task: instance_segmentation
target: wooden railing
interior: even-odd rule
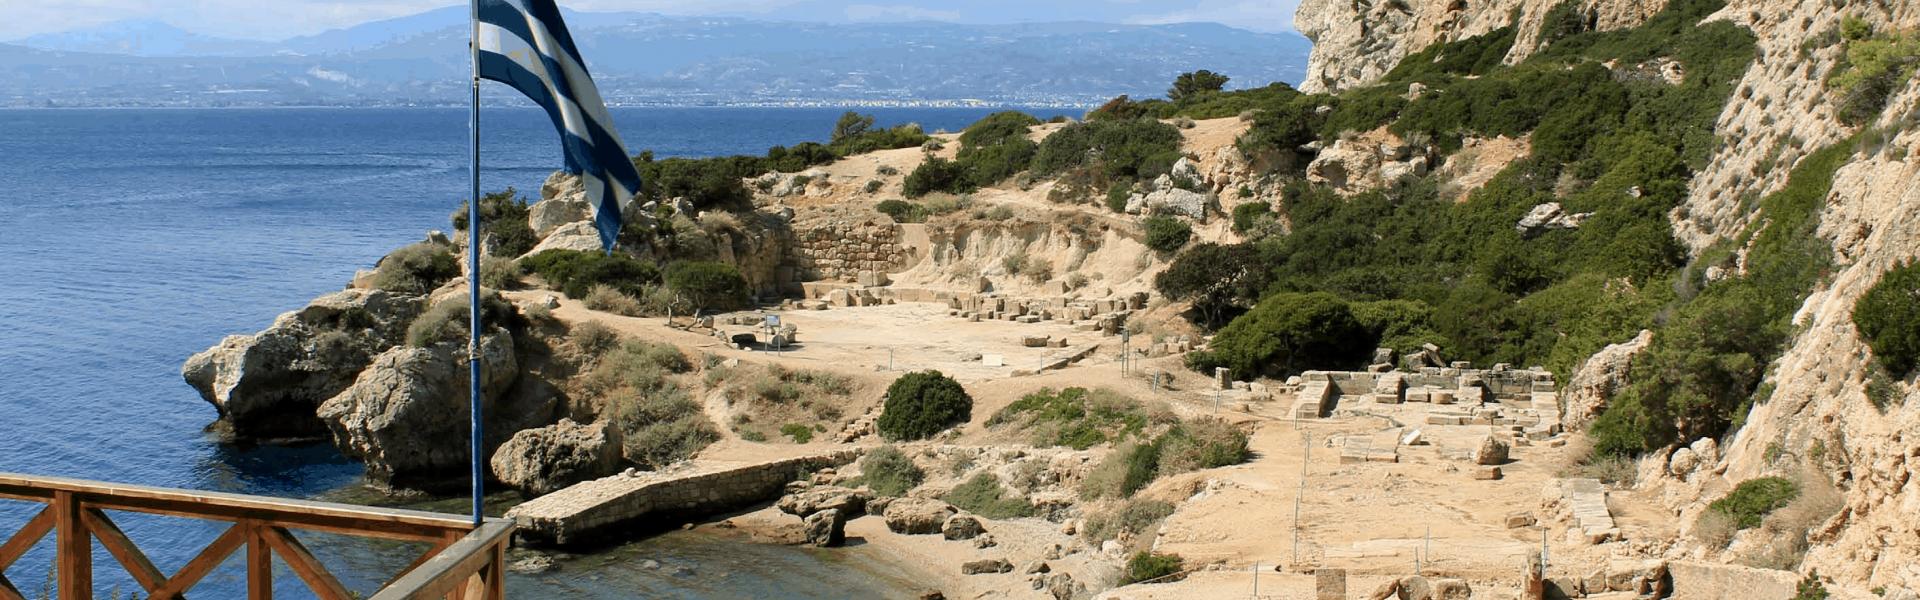
[[[272,598],[272,559],[277,556],[321,600],[347,600],[354,597],[288,529],[431,544],[428,550],[373,596],[375,600],[427,599],[498,600],[504,598],[504,556],[513,528],[508,520],[490,519],[476,528],[468,518],[414,511],[0,473],[0,498],[45,503],[46,507],[0,545],[0,600],[25,600],[25,596],[5,578],[4,571],[50,532],[55,534],[54,578],[60,600],[92,600],[92,542],[98,540],[153,600],[178,599],[241,547],[245,545],[248,598],[258,600]],[[232,523],[220,535],[171,576],[161,572],[109,517],[108,510],[186,517]]]

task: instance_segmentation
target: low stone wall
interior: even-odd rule
[[[671,523],[670,519],[700,518],[771,500],[781,493],[785,485],[807,472],[848,463],[859,457],[859,450],[845,451],[752,464],[695,469],[682,473],[621,475],[583,482],[512,508],[506,516],[514,520],[521,540],[540,545],[575,546],[616,541],[636,530],[643,532]]]

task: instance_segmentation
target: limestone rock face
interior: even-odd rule
[[[1383,130],[1375,130],[1351,139],[1335,140],[1325,148],[1308,164],[1306,174],[1308,181],[1325,185],[1342,194],[1351,195],[1385,186],[1407,176],[1423,176],[1428,173],[1431,161],[1426,148],[1418,148]]]
[[[887,505],[884,516],[888,528],[895,533],[908,534],[928,534],[941,533],[948,518],[956,513],[957,509],[943,501],[921,498],[906,497],[894,500]]]
[[[1568,431],[1581,431],[1607,407],[1611,398],[1628,385],[1632,360],[1649,346],[1652,340],[1652,331],[1643,329],[1635,338],[1626,342],[1610,345],[1586,360],[1572,375],[1562,396],[1565,406],[1561,422]]]
[[[320,403],[344,390],[379,351],[402,340],[407,326],[422,309],[421,299],[377,290],[351,289],[316,298],[305,308],[280,315],[270,327],[256,334],[227,336],[220,344],[188,359],[182,369],[183,378],[214,406],[231,427],[236,438],[244,440],[298,439],[324,437],[327,431],[313,413]]]
[[[555,228],[537,245],[526,254],[530,256],[548,250],[558,249],[582,251],[600,251],[602,247],[598,233],[592,222],[583,220],[566,223]]]
[[[431,348],[395,347],[379,355],[347,389],[321,404],[318,413],[342,452],[365,462],[369,478],[376,484],[399,488],[432,489],[465,483],[468,460],[468,372],[462,358],[466,348],[455,344],[442,344]],[[511,334],[499,329],[482,338],[484,413],[500,416],[501,399],[519,374]]]
[[[578,482],[608,476],[619,471],[621,464],[621,445],[618,429],[608,427],[604,421],[588,425],[564,419],[554,425],[520,431],[493,453],[490,464],[495,477],[531,496],[544,495]]]
[[[560,227],[567,224],[587,220],[590,212],[588,203],[583,199],[563,197],[544,200],[529,207],[529,226],[537,237],[546,237]]]
[[[1549,202],[1534,206],[1515,226],[1515,230],[1525,236],[1535,236],[1548,230],[1561,229],[1577,229],[1594,213],[1566,213],[1559,202]]]

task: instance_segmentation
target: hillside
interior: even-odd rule
[[[1920,589],[1911,439],[1920,331],[1916,162],[1915,10],[1748,7],[1687,0],[1652,9],[1600,4],[1416,5],[1313,6],[1299,25],[1317,38],[1308,84],[1235,89],[1210,71],[1179,74],[1165,99],[1115,98],[1078,122],[999,112],[955,134],[877,127],[849,112],[826,144],[804,143],[749,157],[635,157],[645,182],[613,256],[601,255],[576,179],[556,173],[531,205],[506,193],[487,197],[482,284],[506,290],[488,306],[492,474],[529,497],[622,484],[628,464],[658,477],[834,450],[868,453],[859,463],[803,478],[781,502],[713,523],[764,540],[831,545],[837,527],[856,533],[947,594],[1124,598],[1221,597],[1241,594],[1374,591],[1373,597],[1790,597],[1817,586],[1843,598]],[[419,445],[458,436],[459,251],[469,237],[459,231],[398,250],[340,292],[192,358],[183,370],[237,440],[330,439],[390,489],[444,490],[465,472]],[[880,503],[849,515],[797,508],[815,494]],[[555,445],[593,460],[543,462]],[[1343,19],[1382,19],[1375,27],[1326,27]]]

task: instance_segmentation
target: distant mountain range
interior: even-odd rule
[[[646,13],[569,13],[567,18],[608,101],[619,104],[913,104],[918,103],[1089,104],[1120,94],[1158,96],[1180,72],[1205,68],[1233,76],[1231,87],[1258,87],[1275,81],[1297,82],[1303,75],[1310,42],[1295,34],[1258,33],[1214,24],[1122,25],[1083,22],[1001,25],[968,25],[930,22],[835,24],[723,18],[672,17]],[[196,34],[156,21],[127,21],[0,44],[0,106],[207,106],[464,104],[466,85],[467,8],[457,6],[276,42],[234,40]],[[490,101],[514,101],[509,92],[489,86]]]

